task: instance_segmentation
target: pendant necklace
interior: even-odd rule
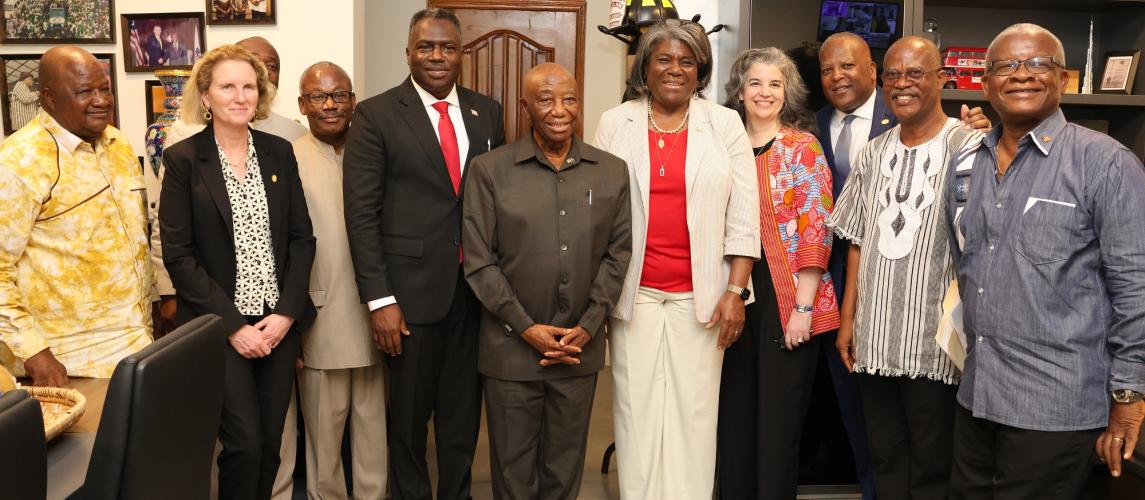
[[[686,110],[683,118],[680,123],[675,129],[668,131],[661,129],[654,120],[651,99],[648,100],[648,117],[650,125],[653,131],[659,135],[657,142],[657,160],[660,165],[658,173],[660,177],[666,176],[666,170],[663,159],[661,159],[660,152],[665,147],[664,135],[673,134],[675,138],[668,153],[669,160],[679,139],[679,133],[686,128],[690,114],[690,109]]]

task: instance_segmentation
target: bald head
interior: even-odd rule
[[[278,88],[279,83],[279,79],[280,59],[277,50],[265,38],[258,36],[243,39],[235,44],[253,53],[267,68],[269,80]]]
[[[900,59],[902,51],[911,51],[916,52],[925,57],[929,67],[941,66],[942,60],[939,48],[929,39],[919,36],[908,36],[900,39],[891,45],[888,49],[884,59],[884,66],[888,66],[893,56]]]
[[[871,57],[869,46],[861,37],[848,32],[841,32],[830,36],[820,48],[820,79],[825,96],[834,108],[849,114],[868,101],[874,91],[877,75],[876,66]]]
[[[339,151],[345,143],[347,134],[356,104],[351,81],[347,73],[339,66],[330,62],[324,61],[312,65],[304,71],[299,84],[300,95],[298,99],[300,112],[307,117],[310,131],[317,139],[332,146]]]
[[[996,52],[999,44],[1003,39],[1012,38],[1032,39],[1041,38],[1045,39],[1053,46],[1054,51],[1053,55],[1064,68],[1066,63],[1065,59],[1064,48],[1059,38],[1048,30],[1038,25],[1030,23],[1018,23],[1008,27],[996,36],[987,48],[987,60],[990,61],[996,60],[992,57]]]
[[[568,149],[579,115],[579,96],[576,79],[563,67],[554,63],[544,63],[529,70],[524,77],[524,87],[521,102],[530,116],[534,138],[546,151]]]
[[[100,62],[89,51],[73,46],[56,46],[44,53],[40,60],[41,92],[41,104],[44,110],[64,128],[87,142],[95,143],[111,120],[111,111],[114,103],[109,76]]]

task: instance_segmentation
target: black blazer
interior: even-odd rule
[[[163,163],[165,167],[158,218],[160,226],[164,262],[176,291],[177,305],[176,323],[181,324],[203,314],[212,313],[221,316],[228,335],[247,323],[233,303],[236,269],[232,214],[212,126],[164,150]],[[280,297],[272,312],[293,317],[300,332],[313,321],[316,311],[308,294],[309,276],[316,245],[292,146],[284,139],[256,130],[251,130],[267,197],[272,242]]]
[[[843,189],[847,176],[839,175],[835,167],[835,161],[830,133],[830,121],[835,110],[831,105],[822,108],[816,113],[817,131],[816,136],[822,147],[832,175],[833,182],[832,197],[837,200]],[[850,242],[836,235],[833,245],[828,267],[836,290],[837,301],[842,305],[845,287],[847,254],[849,250]],[[881,93],[882,89],[876,86],[874,92],[878,94],[875,99],[870,133],[867,139],[868,141],[880,135],[898,124],[898,120],[889,110]]]
[[[365,302],[395,295],[407,322],[425,324],[441,320],[448,312],[458,280],[460,263],[458,253],[461,242],[461,197],[454,192],[436,134],[422,101],[408,77],[402,84],[358,104],[348,136],[343,163],[345,213],[348,237],[361,300]],[[457,92],[469,145],[465,166],[475,157],[505,143],[501,106],[494,100],[459,86]]]

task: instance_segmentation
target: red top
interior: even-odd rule
[[[646,244],[640,286],[651,288],[666,292],[687,292],[693,290],[690,255],[690,244],[687,218],[685,170],[687,143],[687,130],[674,134],[659,134],[649,129],[650,187]],[[662,149],[657,146],[661,137],[665,145]]]

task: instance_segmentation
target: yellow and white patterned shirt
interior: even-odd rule
[[[0,338],[18,358],[26,359],[48,347],[72,376],[110,377],[119,360],[151,343],[151,290],[154,274],[149,259],[144,183],[139,163],[127,139],[116,128],[108,126],[95,147],[65,129],[46,112],[39,113],[35,119],[0,144]]]

